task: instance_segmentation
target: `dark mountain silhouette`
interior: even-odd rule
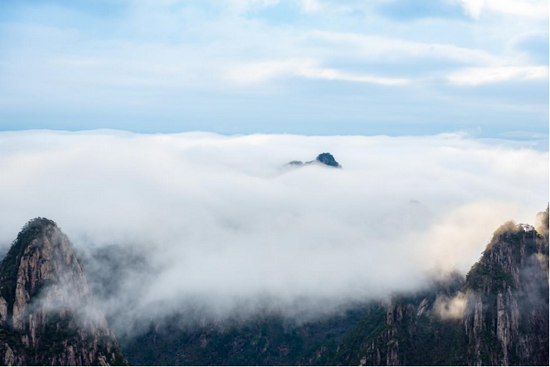
[[[332,167],[341,168],[343,167],[337,162],[332,154],[328,153],[320,153],[315,160],[311,161],[304,162],[296,160],[294,161],[289,162],[287,165],[299,166],[311,164],[321,164]]]

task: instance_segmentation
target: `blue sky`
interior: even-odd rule
[[[0,1],[0,130],[47,129],[78,130],[106,128],[148,133],[202,130],[226,134],[283,133],[314,135],[358,134],[419,135],[463,130],[479,137],[530,139],[548,139],[548,1],[522,0],[337,0],[133,0],[22,1]]]

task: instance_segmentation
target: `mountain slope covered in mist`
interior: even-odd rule
[[[178,327],[177,316],[170,322],[153,320],[150,329],[141,335],[123,339],[123,348],[133,364],[180,364],[199,365],[204,364],[227,365],[237,364],[292,365],[481,365],[547,365],[548,359],[548,209],[539,215],[537,228],[508,222],[497,230],[479,261],[473,266],[465,279],[457,274],[437,281],[426,291],[395,296],[391,302],[372,303],[336,317],[297,325],[276,315],[226,321],[222,323],[213,322],[191,327]]]
[[[52,220],[37,218],[27,223],[21,231],[0,266],[0,362],[6,365],[126,365],[127,363],[121,353],[115,336],[109,329],[103,315],[95,303],[87,282],[82,263],[77,257],[68,239]]]
[[[131,363],[141,365],[293,365],[330,364],[333,360],[333,353],[339,342],[349,329],[353,327],[369,309],[369,307],[360,307],[344,313],[297,325],[293,320],[288,320],[282,315],[265,314],[251,316],[247,319],[237,318],[226,320],[213,320],[198,324],[181,326],[180,321],[186,316],[180,314],[166,319],[154,321],[146,332],[136,337],[121,338],[121,344],[125,353],[131,357]]]
[[[170,314],[143,315],[143,320],[133,320],[138,324],[149,323],[148,329],[115,329],[121,342],[121,348],[92,296],[83,267],[67,238],[52,221],[38,217],[25,225],[0,266],[0,360],[7,365],[41,364],[74,365],[105,365],[128,364],[121,350],[130,363],[137,365],[452,365],[546,365],[548,361],[548,209],[538,215],[536,227],[508,222],[498,229],[478,262],[474,264],[465,278],[456,273],[434,278],[431,285],[420,291],[402,292],[387,300],[370,301],[327,314],[299,320],[269,308],[246,314],[219,318],[196,317],[183,308]],[[92,253],[85,256],[100,256],[101,261],[120,265],[125,252],[111,257],[112,249],[104,248],[97,254]],[[117,292],[115,271],[94,286],[104,287],[104,292]]]
[[[346,336],[335,361],[338,364],[389,365],[548,365],[548,345],[548,209],[541,216],[542,225],[537,228],[508,222],[498,229],[478,262],[472,266],[463,285],[451,291],[439,292],[430,296],[399,297],[388,306],[380,308],[381,316],[378,323],[369,329],[357,327]],[[367,320],[374,316],[368,315]]]

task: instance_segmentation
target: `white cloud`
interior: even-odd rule
[[[356,82],[363,82],[384,85],[391,85],[391,86],[408,84],[412,80],[405,78],[387,78],[370,75],[349,73],[327,68],[306,68],[298,71],[298,75],[300,75],[308,78],[330,80],[338,80]]]
[[[480,15],[484,5],[484,0],[455,0],[457,1],[463,6],[465,11],[472,17],[475,19],[478,19]]]
[[[306,12],[317,12],[322,10],[326,7],[317,0],[298,0],[300,4],[303,11]]]
[[[260,8],[264,7],[275,6],[279,4],[279,0],[229,0],[230,8],[232,12],[240,13],[245,12],[255,7],[260,7]]]
[[[541,19],[548,18],[548,0],[436,0],[434,1],[457,3],[463,7],[465,13],[478,21],[483,12],[489,12],[533,18],[539,18]],[[326,0],[322,2],[318,0],[297,0],[300,4],[303,11],[308,12],[312,12],[325,11],[331,13],[339,14],[350,13],[354,11],[369,11],[368,5],[360,1],[332,1]],[[401,0],[377,0],[376,3],[397,2]]]
[[[477,68],[471,68],[456,72],[448,76],[448,80],[452,83],[460,85],[466,85],[475,86],[484,84],[508,81],[516,80],[517,81],[544,80],[548,78],[548,67],[542,66],[530,66],[528,67],[499,67]]]
[[[466,12],[475,19],[479,19],[479,18],[483,10],[516,16],[521,16],[533,18],[548,18],[549,9],[547,0],[454,0],[461,4]]]
[[[305,307],[310,315],[345,304],[386,296],[393,292],[418,289],[426,285],[426,277],[434,268],[445,271],[456,267],[464,273],[475,262],[497,226],[510,219],[529,224],[548,201],[548,153],[514,148],[513,143],[483,143],[457,134],[422,137],[381,137],[339,136],[316,137],[274,135],[224,136],[206,133],[144,135],[109,131],[75,133],[29,131],[0,133],[0,244],[7,246],[28,219],[39,216],[54,219],[79,249],[116,244],[144,257],[145,265],[129,265],[118,292],[101,301],[108,314],[124,309],[121,318],[181,308],[191,302],[199,303],[204,310],[224,316],[238,308],[253,310],[262,300],[270,299],[269,307],[280,308],[293,315]],[[293,169],[283,165],[292,160],[309,160],[329,150],[344,168],[332,169],[314,165]]]
[[[548,18],[549,9],[547,0],[484,0],[486,8],[492,11],[515,16],[522,16],[536,18]]]
[[[468,298],[466,294],[459,292],[455,297],[451,298],[443,296],[438,296],[434,304],[434,308],[436,312],[441,318],[446,319],[461,319],[467,306]]]
[[[352,52],[361,56],[367,59],[384,60],[390,61],[401,60],[412,58],[419,58],[449,60],[467,64],[490,64],[501,63],[505,60],[502,57],[494,55],[484,50],[460,47],[453,44],[416,42],[405,39],[390,37],[352,33],[320,31],[317,30],[309,32],[303,36],[304,39],[314,42],[323,42],[328,46],[342,48],[349,47]]]

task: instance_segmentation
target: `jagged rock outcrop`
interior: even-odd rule
[[[460,322],[454,318],[441,318],[439,312],[440,305],[459,290],[465,279],[458,274],[453,273],[449,277],[434,282],[433,286],[427,291],[421,294],[408,296],[397,296],[388,304],[381,304],[376,311],[370,313],[351,330],[346,335],[339,346],[334,364],[341,365],[459,365],[463,359],[465,346],[460,334]]]
[[[513,365],[548,364],[548,330],[549,326],[548,301],[548,223],[546,219],[545,231],[539,233],[532,226],[507,223],[498,230],[478,263],[474,265],[467,277],[465,289],[468,296],[468,301],[462,322],[468,339],[467,363],[474,365],[488,364],[495,365]]]
[[[121,365],[127,364],[119,349],[116,338],[109,329],[103,315],[95,303],[87,283],[85,272],[81,262],[77,257],[68,239],[61,231],[54,222],[44,218],[38,218],[27,223],[18,236],[0,266],[0,360],[6,365]]]
[[[353,329],[347,334],[339,348],[335,363],[343,365],[353,364],[370,365],[549,365],[548,234],[548,209],[538,216],[537,227],[509,222],[498,229],[480,259],[471,269],[462,285],[455,279],[446,286],[438,285],[436,291],[411,297],[401,296],[393,300],[390,305],[381,305],[379,310],[368,315]]]
[[[322,153],[317,156],[316,161],[326,165],[334,167],[341,168],[340,164],[336,161],[332,154],[328,153]]]

